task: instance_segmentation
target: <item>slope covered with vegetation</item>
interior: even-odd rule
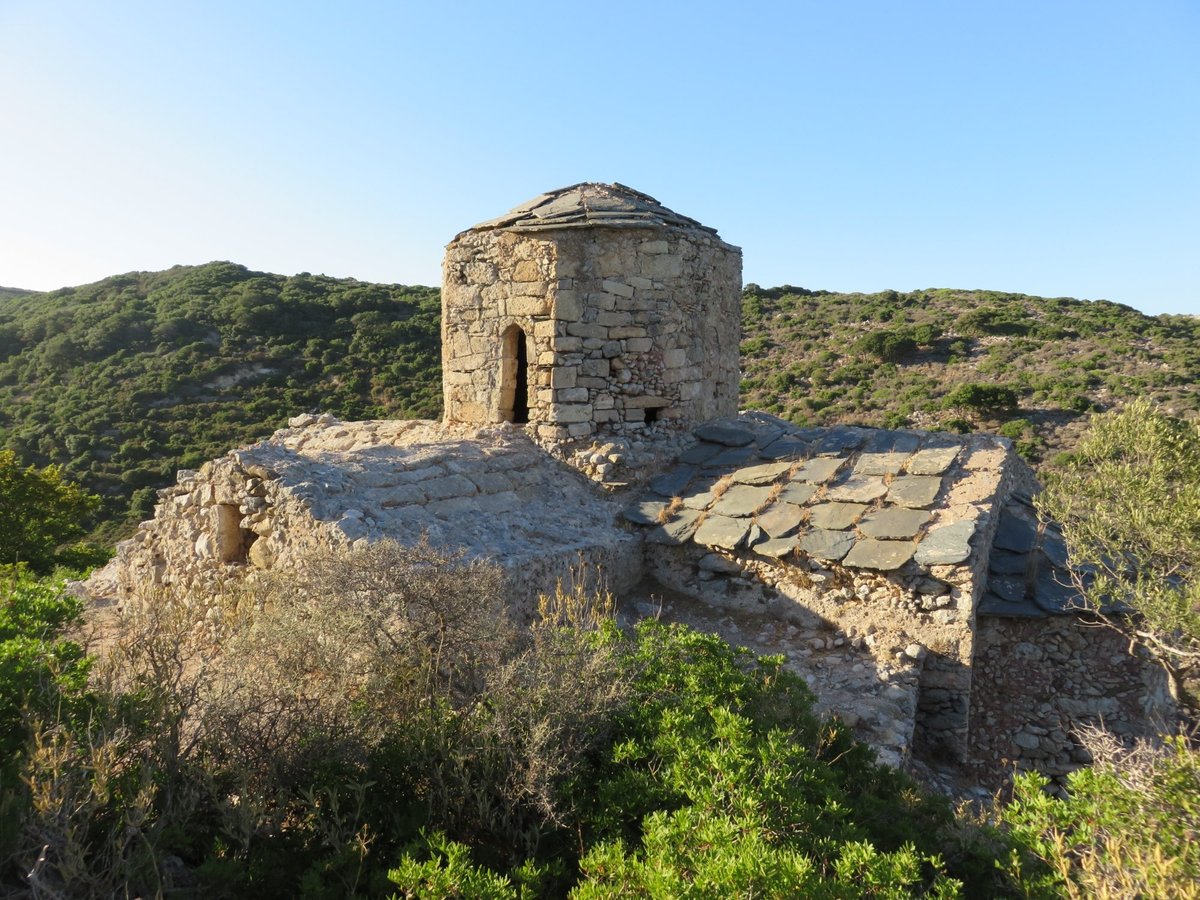
[[[175,472],[267,435],[297,412],[320,409],[345,417],[436,417],[440,414],[439,295],[436,288],[373,284],[303,274],[290,277],[253,272],[229,262],[150,273],[133,273],[50,293],[0,292],[0,449],[12,449],[21,465],[61,464],[67,476],[103,497],[98,538],[113,539],[151,511],[155,490],[173,481]],[[1150,317],[1118,304],[974,291],[934,290],[863,295],[748,285],[744,294],[743,404],[808,424],[848,422],[895,427],[996,430],[1012,438],[1035,463],[1074,446],[1088,410],[1109,408],[1133,397],[1148,396],[1185,418],[1200,412],[1200,319],[1182,316]]]
[[[264,437],[298,412],[320,408],[348,418],[434,416],[440,409],[438,325],[441,307],[437,289],[374,284],[302,274],[290,277],[254,272],[228,262],[117,276],[89,285],[47,293],[0,296],[0,448],[12,449],[24,465],[61,464],[66,475],[104,498],[99,520],[116,525],[107,537],[151,511],[155,489],[171,482],[177,469],[192,467],[233,447]]]
[[[980,291],[934,290],[866,294],[814,291],[788,286],[766,290],[752,284],[744,291],[743,403],[806,424],[857,423],[891,427],[995,430],[1015,439],[1024,453],[1036,462],[1073,448],[1089,411],[1107,409],[1136,397],[1150,397],[1168,412],[1190,418],[1200,412],[1200,317],[1148,316],[1120,304]]]

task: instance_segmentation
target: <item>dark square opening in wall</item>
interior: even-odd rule
[[[244,518],[237,504],[217,504],[216,509],[216,548],[218,561],[230,564],[245,564],[248,560],[249,549],[258,537],[256,533],[240,526]]]
[[[656,407],[646,407],[644,410],[644,421],[647,425],[658,421],[660,408]]]

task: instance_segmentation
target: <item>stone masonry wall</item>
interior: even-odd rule
[[[527,341],[529,420],[539,441],[550,444],[583,439],[598,433],[629,434],[645,430],[647,422],[670,422],[685,426],[736,412],[739,372],[741,252],[702,229],[672,228],[570,229],[529,235],[497,230],[470,230],[458,236],[447,249],[443,273],[443,366],[445,413],[447,422],[497,422],[511,406],[505,382],[512,378],[512,327],[517,326]]]
[[[975,613],[988,578],[987,558],[997,526],[996,512],[1013,491],[1032,488],[1032,474],[1005,440],[984,436],[967,437],[848,428],[800,429],[763,414],[744,414],[735,425],[707,425],[695,430],[700,441],[680,457],[687,464],[649,481],[649,494],[624,512],[629,519],[649,526],[647,565],[658,581],[708,604],[781,617],[802,629],[826,627],[847,639],[878,634],[884,650],[916,654],[922,664],[916,738],[930,751],[961,757],[967,750]]]
[[[1084,614],[1046,618],[1006,618],[981,616],[978,622],[974,671],[975,697],[971,712],[971,760],[979,779],[997,781],[1013,770],[1036,770],[1057,779],[1092,761],[1079,738],[1078,727],[1094,725],[1121,739],[1148,738],[1173,730],[1176,709],[1167,677],[1157,664],[1130,652],[1129,642],[1113,629]]]
[[[620,592],[641,578],[641,551],[637,535],[595,523],[612,522],[617,507],[591,489],[585,479],[546,455],[522,433],[508,426],[448,428],[436,423],[413,421],[341,422],[334,417],[304,415],[266,441],[228,453],[194,471],[180,471],[176,484],[161,491],[154,518],[142,524],[134,537],[119,546],[116,558],[91,583],[92,593],[126,601],[153,587],[176,586],[199,599],[216,594],[223,582],[271,569],[302,567],[313,555],[383,539],[412,545],[424,537],[437,546],[495,560],[504,570],[508,592],[520,611],[527,612],[538,595],[579,577]]]

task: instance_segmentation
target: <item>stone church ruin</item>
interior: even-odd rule
[[[446,250],[442,299],[444,421],[342,422],[330,415],[300,415],[269,438],[179,475],[147,520],[88,587],[122,605],[157,585],[184,588],[201,603],[227,580],[300,565],[311,552],[391,539],[407,545],[420,540],[496,560],[518,605],[583,572],[618,595],[626,620],[654,614],[695,624],[762,653],[782,653],[811,686],[821,710],[836,714],[891,765],[918,759],[953,765],[983,781],[1019,766],[1059,776],[1088,761],[1075,733],[1093,724],[1125,738],[1155,733],[1173,714],[1167,679],[1084,610],[1073,590],[1062,536],[1031,508],[1037,481],[1006,439],[852,427],[802,428],[763,413],[738,413],[741,253],[710,229],[623,185],[581,184],[549,192],[456,236]]]

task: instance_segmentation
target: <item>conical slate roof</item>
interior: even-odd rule
[[[517,206],[501,217],[480,223],[469,230],[500,229],[521,232],[586,227],[652,227],[669,226],[698,228],[716,235],[716,230],[666,208],[654,198],[621,184],[580,183],[545,193]]]

